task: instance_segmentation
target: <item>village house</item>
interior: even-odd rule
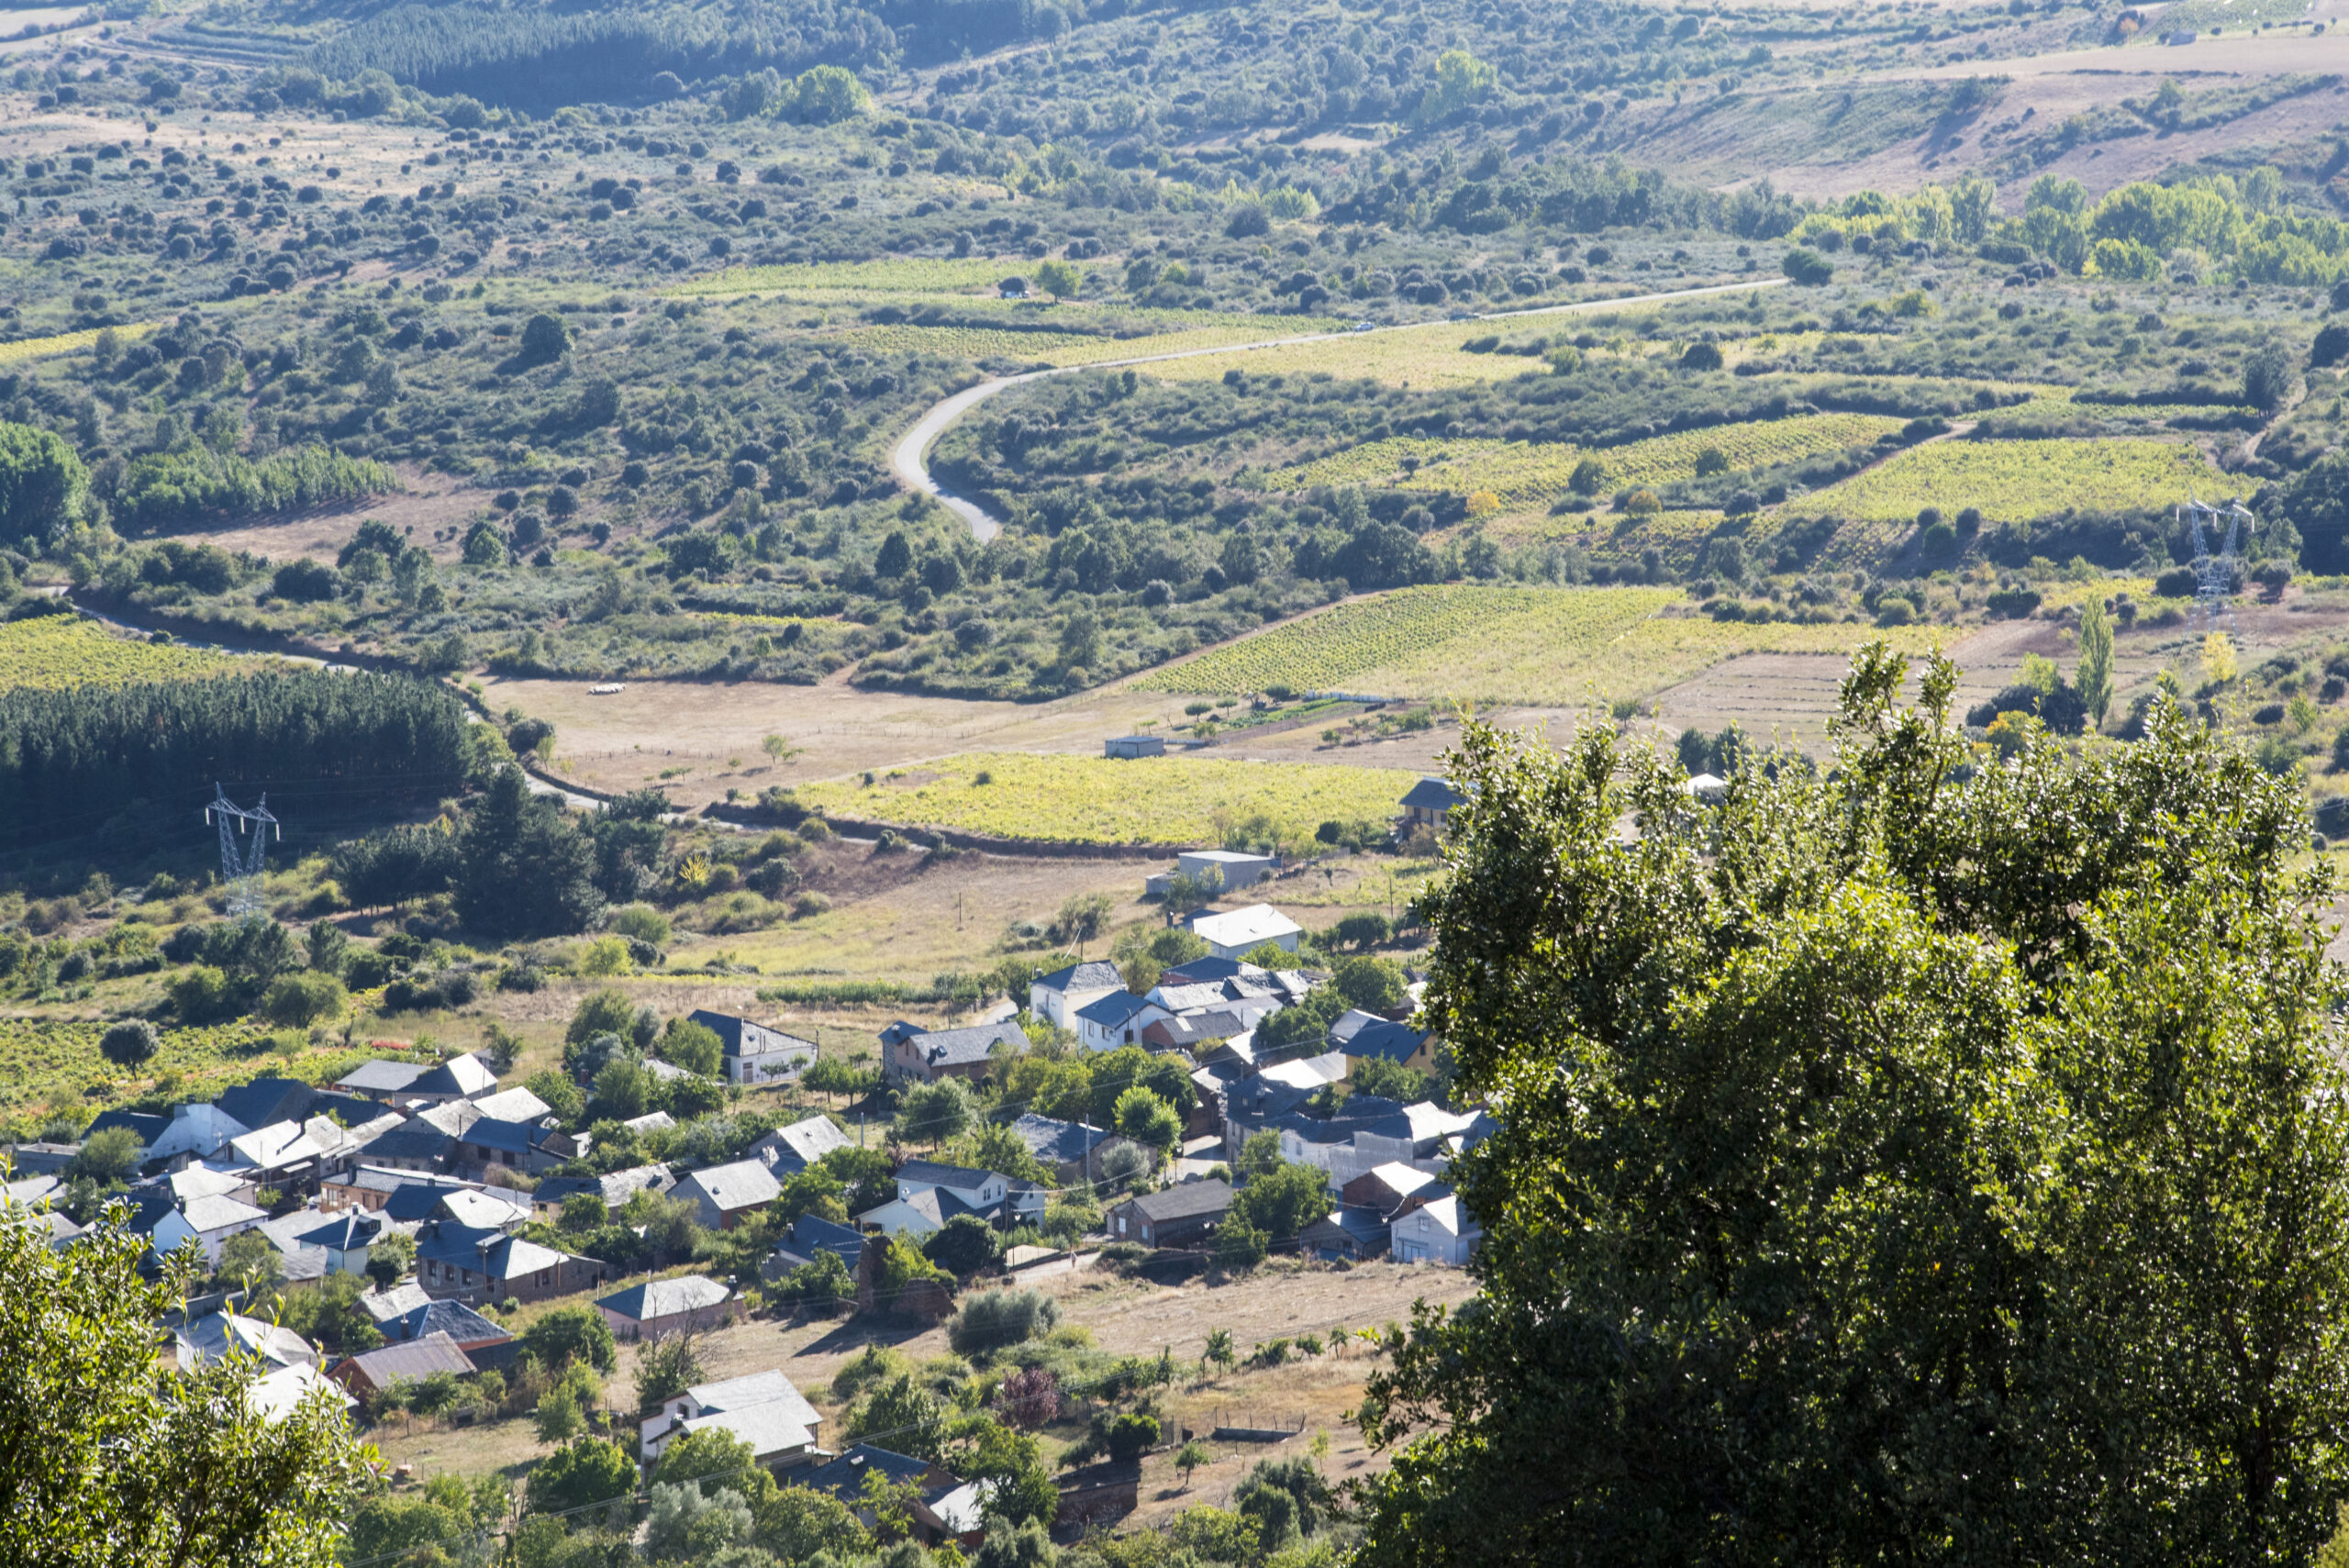
[[[890,1235],[903,1230],[921,1238],[934,1233],[957,1216],[970,1214],[994,1224],[1006,1220],[1010,1180],[998,1173],[909,1161],[897,1173],[897,1196],[854,1218],[859,1227]]]
[[[1107,1051],[1139,1043],[1141,1030],[1152,1022],[1171,1017],[1170,1010],[1128,991],[1120,990],[1102,995],[1076,1012],[1076,1031],[1080,1043],[1093,1051]]]
[[[944,1077],[983,1078],[999,1048],[1008,1052],[1025,1052],[1029,1042],[1017,1023],[1008,1021],[941,1030],[926,1030],[900,1019],[880,1034],[885,1073],[893,1084],[932,1082]]]
[[[1467,1213],[1457,1195],[1447,1195],[1410,1211],[1392,1224],[1390,1248],[1397,1262],[1410,1263],[1423,1262],[1462,1267],[1470,1262],[1483,1236],[1480,1225]]]
[[[1286,952],[1295,952],[1303,929],[1269,905],[1256,904],[1225,913],[1205,913],[1190,918],[1190,930],[1207,943],[1213,956],[1235,960],[1268,943]]]
[[[1408,1025],[1357,1009],[1351,1009],[1334,1021],[1328,1032],[1329,1040],[1351,1061],[1381,1060],[1429,1073],[1435,1070],[1435,1039],[1431,1033],[1411,1029]]]
[[[476,1369],[471,1359],[447,1334],[436,1332],[411,1342],[390,1344],[342,1359],[328,1371],[328,1376],[352,1394],[365,1399],[398,1382],[418,1382],[443,1372],[461,1377],[473,1375]]]
[[[1389,1246],[1389,1225],[1387,1219],[1374,1208],[1342,1206],[1301,1229],[1298,1237],[1299,1252],[1326,1262],[1371,1260],[1386,1253]]]
[[[1174,879],[1179,875],[1213,893],[1236,892],[1273,875],[1279,868],[1278,857],[1230,851],[1212,850],[1181,852],[1174,871],[1153,874],[1145,879],[1145,896],[1163,896],[1171,892]]]
[[[807,1462],[817,1455],[821,1417],[782,1371],[769,1371],[692,1387],[664,1402],[659,1412],[640,1424],[640,1451],[646,1463],[656,1463],[670,1440],[689,1432],[714,1428],[751,1446],[755,1462],[773,1470]]]
[[[698,1221],[708,1229],[729,1229],[781,1195],[781,1187],[771,1169],[761,1160],[750,1159],[693,1172],[678,1182],[671,1195],[695,1204]]]
[[[1125,1141],[1109,1129],[1091,1127],[1027,1112],[1009,1123],[1007,1129],[1019,1139],[1056,1180],[1066,1185],[1083,1185],[1093,1181],[1106,1146]]]
[[[818,1055],[817,1044],[745,1018],[707,1010],[696,1010],[689,1015],[690,1021],[711,1029],[718,1038],[723,1054],[721,1071],[727,1082],[740,1086],[751,1087],[791,1082]]]
[[[992,1483],[965,1483],[938,1464],[863,1442],[796,1478],[794,1484],[830,1494],[848,1505],[869,1528],[874,1522],[873,1510],[863,1503],[868,1476],[879,1475],[892,1490],[904,1495],[915,1538],[930,1546],[952,1542],[963,1549],[975,1549],[984,1539],[983,1511]]]
[[[1115,965],[1101,960],[1077,962],[1032,980],[1030,986],[1029,1009],[1031,1015],[1074,1033],[1076,1011],[1108,994],[1124,989],[1124,980]]]
[[[748,1153],[764,1162],[781,1178],[799,1174],[835,1150],[852,1147],[850,1139],[828,1116],[815,1115],[773,1131],[751,1146]]]
[[[701,1275],[692,1274],[673,1279],[647,1280],[597,1299],[595,1304],[618,1340],[635,1340],[650,1335],[705,1331],[740,1319],[743,1305],[730,1287]]]
[[[601,1175],[581,1176],[553,1176],[543,1179],[529,1196],[536,1209],[559,1211],[565,1201],[575,1195],[592,1195],[603,1202],[607,1209],[616,1210],[626,1205],[637,1191],[649,1189],[658,1195],[672,1191],[677,1181],[665,1165],[647,1164]]]
[[[429,1226],[417,1238],[417,1281],[436,1298],[453,1298],[474,1304],[512,1299],[528,1302],[593,1289],[610,1276],[610,1266],[596,1260],[576,1256],[495,1230],[440,1221]]]
[[[1406,828],[1425,827],[1439,832],[1446,828],[1449,811],[1465,798],[1441,778],[1423,775],[1400,800]]]
[[[1116,1240],[1164,1248],[1196,1248],[1206,1241],[1229,1211],[1234,1195],[1230,1185],[1220,1179],[1207,1178],[1181,1183],[1159,1192],[1129,1199],[1110,1209],[1106,1217],[1109,1234]]]
[[[208,1269],[217,1268],[221,1246],[232,1236],[259,1228],[269,1217],[265,1210],[223,1195],[197,1197],[159,1215],[149,1233],[151,1251],[157,1258],[166,1258],[184,1245],[197,1245]]]

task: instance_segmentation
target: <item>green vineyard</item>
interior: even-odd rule
[[[971,753],[873,778],[871,784],[847,780],[802,785],[795,793],[803,806],[867,820],[1049,842],[1219,844],[1234,824],[1261,819],[1285,844],[1307,842],[1322,821],[1381,818],[1393,815],[1413,775],[1385,769],[1257,762],[1184,756],[1130,761],[1056,754]]]
[[[1950,516],[1968,506],[1978,508],[1988,522],[2038,518],[2070,510],[2169,508],[2195,494],[2206,499],[2240,492],[2243,483],[2221,473],[2192,444],[2149,439],[2104,439],[2079,440],[1947,441],[1912,450],[1798,503],[1798,510],[1890,524],[1912,523],[1920,508],[1932,505]]]
[[[1531,589],[1448,585],[1407,589],[1334,606],[1148,675],[1135,684],[1142,689],[1222,694],[1258,692],[1276,685],[1419,700],[1446,698],[1564,706],[1650,695],[1741,653],[1759,651],[1841,653],[1876,635],[1910,652],[1932,645],[1932,628],[1914,628],[1885,632],[1856,623],[1720,622],[1679,611],[1688,603],[1678,590],[1653,588]]]
[[[230,656],[139,640],[112,633],[98,624],[74,616],[50,616],[0,625],[0,689],[29,688],[60,689],[95,684],[117,684],[228,673],[239,668],[240,662]]]

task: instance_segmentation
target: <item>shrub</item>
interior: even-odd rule
[[[316,971],[306,971],[282,976],[273,983],[264,997],[262,1012],[273,1022],[297,1029],[341,1013],[347,1004],[344,984],[335,976]]]
[[[153,1025],[144,1020],[132,1019],[118,1022],[109,1027],[101,1039],[99,1051],[106,1060],[127,1069],[136,1069],[152,1058],[161,1043]]]
[[[1152,1416],[1138,1412],[1128,1412],[1110,1418],[1105,1423],[1101,1435],[1104,1446],[1111,1458],[1119,1461],[1130,1461],[1139,1457],[1159,1440],[1161,1429],[1159,1421]]]
[[[949,1343],[958,1354],[974,1354],[1020,1342],[1050,1331],[1059,1321],[1056,1303],[1036,1291],[1002,1289],[982,1292],[965,1300],[948,1326]]]

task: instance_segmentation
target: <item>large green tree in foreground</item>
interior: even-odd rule
[[[1859,654],[1843,690],[1838,767],[1825,778],[1744,772],[1718,808],[1685,796],[1676,768],[1596,727],[1558,751],[1473,727],[1458,752],[1450,874],[1424,905],[1441,938],[1430,1000],[1466,1093],[1488,1097],[1503,1125],[1456,1168],[1486,1231],[1477,1302],[1419,1319],[1364,1408],[1371,1437],[1405,1444],[1390,1474],[1365,1486],[1366,1563],[2304,1562],[2349,1490],[2342,1444],[2349,1405],[2349,1124],[2332,1012],[2343,998],[2311,917],[2327,890],[2288,862],[2307,831],[2295,794],[2173,708],[2157,709],[2145,741],[1978,767],[1948,712],[1956,671],[1936,657],[1915,710],[1896,707],[1906,667],[1877,646]]]
[[[144,1241],[104,1226],[61,1251],[27,1207],[0,1201],[0,1562],[55,1568],[321,1568],[335,1562],[345,1503],[367,1480],[363,1457],[337,1399],[316,1394],[273,1422],[253,1412],[246,1392],[254,1369],[216,1361],[184,1373],[159,1364],[161,1317],[179,1304],[189,1272],[176,1265],[156,1279],[140,1274]]]

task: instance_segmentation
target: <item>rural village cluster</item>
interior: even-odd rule
[[[378,1348],[335,1356],[245,1303],[232,1284],[195,1298],[160,1327],[178,1365],[234,1357],[252,1370],[254,1407],[277,1418],[318,1391],[351,1410],[390,1390],[508,1369],[523,1344],[500,1320],[534,1303],[586,1303],[621,1342],[656,1343],[745,1321],[769,1287],[829,1255],[840,1260],[853,1294],[814,1308],[944,1317],[963,1291],[1093,1267],[1108,1249],[1196,1263],[1211,1259],[1236,1194],[1231,1173],[1251,1146],[1318,1173],[1322,1206],[1276,1248],[1323,1263],[1467,1264],[1483,1234],[1444,1180],[1449,1161],[1491,1128],[1488,1115],[1358,1093],[1332,1098],[1365,1063],[1432,1073],[1441,1041],[1413,1023],[1423,981],[1379,1012],[1345,1006],[1325,1028],[1278,1047],[1257,1045],[1257,1026],[1330,984],[1330,973],[1292,966],[1302,929],[1272,904],[1227,898],[1182,918],[1205,955],[1165,968],[1139,994],[1109,961],[1081,961],[1033,978],[1023,1008],[1006,999],[977,1023],[938,1028],[899,1018],[877,1035],[881,1081],[893,1089],[980,1078],[1030,1049],[1031,1030],[1061,1031],[1090,1055],[1135,1049],[1177,1066],[1197,1092],[1174,1144],[1144,1148],[1114,1127],[1022,1111],[1001,1124],[1043,1181],[890,1151],[891,1195],[842,1221],[798,1213],[751,1281],[674,1267],[636,1275],[522,1233],[581,1206],[618,1215],[640,1193],[682,1201],[704,1229],[728,1232],[775,1205],[788,1184],[837,1151],[883,1144],[889,1125],[816,1113],[780,1126],[727,1162],[666,1162],[593,1172],[591,1133],[562,1130],[555,1109],[527,1086],[506,1084],[481,1051],[421,1061],[405,1047],[319,1085],[273,1074],[163,1111],[105,1110],[76,1141],[15,1144],[7,1201],[34,1207],[56,1247],[71,1248],[86,1229],[53,1205],[92,1140],[129,1136],[133,1172],[103,1223],[145,1240],[152,1267],[190,1248],[215,1276],[240,1237],[266,1240],[271,1277],[295,1288],[347,1274],[366,1282],[355,1303],[376,1330]],[[913,1488],[916,1538],[972,1547],[983,1540],[988,1486],[877,1442],[827,1440],[818,1411],[779,1366],[686,1387],[641,1420],[636,1447],[649,1473],[677,1437],[709,1429],[737,1439],[782,1480],[863,1506],[871,1474]],[[926,1242],[965,1216],[1002,1232],[1036,1226],[1070,1194],[1099,1207],[1100,1229],[1061,1245],[1012,1245],[979,1275],[907,1294],[883,1287],[894,1244]],[[685,1018],[720,1042],[716,1074],[746,1106],[795,1085],[819,1053],[815,1043],[751,1018],[696,1009]],[[1174,877],[1239,895],[1281,873],[1278,856],[1208,849],[1186,852],[1146,888],[1162,896]],[[1455,794],[1428,776],[1400,800],[1397,832],[1441,830]],[[1120,1488],[1080,1476],[1063,1497],[1063,1522],[1116,1518]],[[1110,756],[1158,756],[1154,740],[1108,741]],[[624,1122],[638,1135],[676,1127],[666,1110]],[[642,1064],[658,1080],[695,1076],[654,1055]]]

